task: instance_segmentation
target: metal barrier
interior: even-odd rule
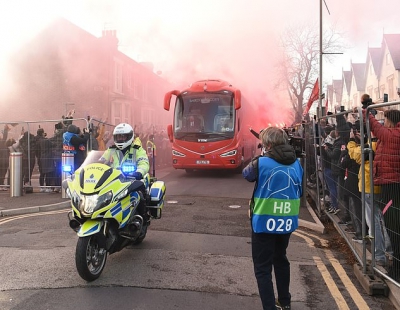
[[[83,118],[71,119],[44,120],[38,121],[18,121],[2,122],[0,124],[7,125],[8,129],[5,133],[11,152],[18,152],[22,153],[22,180],[25,193],[29,193],[34,191],[49,192],[57,192],[61,189],[62,175],[61,166],[63,147],[63,133],[67,132],[68,125],[73,124],[80,128],[89,130],[89,121]],[[45,138],[43,143],[37,143],[40,130]]]
[[[62,175],[62,180],[64,180],[75,170],[74,167],[74,154],[70,153],[62,153],[62,167],[66,166],[70,166],[71,167],[71,171],[69,172],[64,171],[64,169],[63,168]],[[69,198],[66,193],[66,192],[62,187],[61,191],[62,195],[62,198]]]
[[[22,153],[19,152],[15,152],[10,154],[10,197],[18,197],[23,195],[22,178]]]
[[[319,216],[330,218],[353,252],[360,265],[360,272],[368,278],[374,279],[375,274],[385,278],[400,288],[400,221],[398,220],[400,212],[400,180],[379,179],[379,184],[374,184],[374,174],[377,170],[374,165],[375,155],[369,120],[364,121],[361,107],[356,111],[346,111],[322,117],[308,123],[306,127],[306,143],[307,155],[315,158],[308,158],[309,162],[315,162],[307,166],[307,190],[313,197],[316,204],[316,210]],[[351,168],[336,160],[329,162],[329,158],[321,156],[324,142],[320,135],[323,121],[337,125],[337,120],[344,120],[350,127],[351,139],[346,142],[340,151],[347,151],[350,158],[358,164]],[[400,175],[400,165],[390,160],[394,157],[400,158],[400,151],[388,152],[400,148],[399,127],[391,129],[390,135],[377,137],[386,140],[387,145],[379,150],[380,162],[391,162],[390,172]],[[377,109],[392,110],[394,105],[397,109],[399,102],[372,104],[367,109],[367,116],[370,111]],[[382,284],[373,281],[371,291],[382,292]],[[341,212],[336,214],[328,212],[328,208],[332,206],[332,202],[336,204]],[[382,110],[375,114],[375,119],[382,121],[384,117]],[[329,166],[336,171],[334,176],[326,171]],[[358,119],[359,125],[355,125]],[[332,187],[332,193],[328,185]]]

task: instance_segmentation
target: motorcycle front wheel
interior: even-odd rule
[[[85,237],[80,237],[77,243],[75,256],[76,266],[78,272],[81,278],[89,282],[97,279],[101,274],[105,266],[106,261],[107,257],[107,253],[106,249],[100,247],[96,235],[92,235]]]

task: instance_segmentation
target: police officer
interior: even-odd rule
[[[107,149],[102,156],[102,160],[110,163],[112,167],[116,168],[121,166],[125,161],[136,165],[136,171],[129,175],[140,181],[149,171],[149,161],[145,150],[140,144],[136,144],[136,139],[134,142],[134,131],[131,125],[125,123],[121,123],[115,127],[113,133],[114,141],[114,145]],[[138,211],[144,220],[144,224],[142,230],[147,228],[145,197],[141,197],[141,202],[138,207]],[[122,153],[122,158],[116,155],[115,149],[119,149]],[[143,188],[140,189],[143,195],[145,194],[145,188],[143,184]]]
[[[136,172],[132,176],[139,180],[143,179],[143,177],[149,170],[149,160],[146,152],[141,145],[141,143],[137,143],[137,140],[134,141],[134,132],[132,126],[126,123],[121,123],[115,127],[113,133],[114,141],[114,145],[107,149],[103,155],[103,159],[108,160],[113,162],[112,167],[119,167],[124,162],[130,162],[136,164]],[[112,149],[116,148],[122,151],[123,157],[122,159],[116,158],[112,159],[109,157],[113,155]]]

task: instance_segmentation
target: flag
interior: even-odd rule
[[[319,95],[319,88],[318,77],[317,79],[312,90],[310,97],[307,103],[307,105],[303,112],[303,115],[306,115],[308,112],[314,101],[318,99]]]

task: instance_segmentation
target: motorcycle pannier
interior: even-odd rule
[[[148,206],[151,216],[157,219],[161,218],[161,211],[163,207],[164,203],[165,187],[165,183],[162,181],[156,181],[151,185],[150,192],[150,203]]]

